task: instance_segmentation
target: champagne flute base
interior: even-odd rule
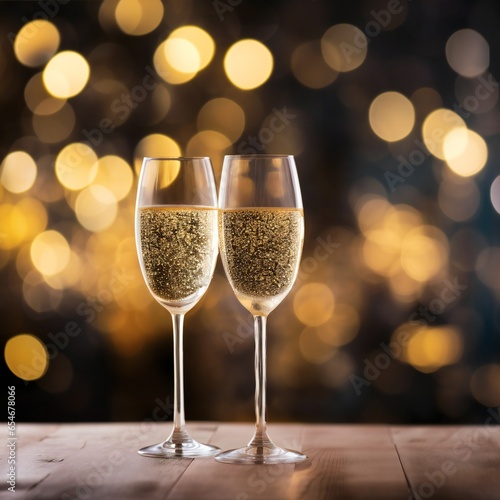
[[[215,460],[222,463],[241,464],[285,464],[300,463],[307,459],[307,456],[299,452],[278,447],[271,443],[261,446],[252,444],[242,448],[226,451],[219,454],[215,457]]]
[[[188,435],[183,437],[182,439],[176,439],[171,436],[163,442],[155,445],[148,446],[138,450],[139,454],[146,457],[161,458],[187,458],[191,459],[194,458],[213,457],[221,452],[218,447],[201,443],[195,440]]]

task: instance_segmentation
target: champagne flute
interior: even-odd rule
[[[219,462],[245,464],[263,464],[296,463],[305,460],[306,456],[296,451],[284,449],[275,445],[268,436],[266,428],[266,322],[268,314],[287,296],[296,278],[303,245],[304,231],[304,220],[300,190],[294,159],[292,155],[234,155],[224,157],[219,200],[219,236],[222,261],[228,279],[238,300],[254,317],[255,341],[255,398],[256,428],[253,438],[245,447],[220,453],[216,458]]]
[[[140,449],[139,453],[144,456],[166,458],[189,458],[213,456],[220,451],[217,447],[200,443],[193,439],[186,430],[184,410],[183,367],[183,327],[184,315],[196,304],[206,291],[212,278],[217,258],[217,207],[215,182],[211,162],[208,157],[192,158],[144,158],[138,186],[135,227],[137,249],[141,270],[149,290],[157,301],[171,313],[173,325],[174,363],[174,408],[172,432],[164,442]]]

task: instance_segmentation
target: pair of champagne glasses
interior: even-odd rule
[[[296,278],[304,240],[304,220],[300,189],[294,158],[290,155],[232,155],[224,157],[218,205],[212,164],[209,157],[144,158],[139,181],[136,208],[136,238],[140,267],[147,285],[154,298],[171,313],[173,325],[174,365],[174,400],[173,429],[166,441],[138,450],[142,456],[168,458],[190,458],[215,456],[215,460],[226,463],[263,464],[297,463],[307,458],[304,454],[275,445],[268,435],[266,425],[266,321],[269,314],[287,296]],[[255,397],[256,429],[253,437],[246,447],[222,452],[218,447],[198,442],[187,433],[184,410],[183,363],[183,317],[201,298],[210,284],[216,263],[219,246],[225,272],[238,300],[254,317],[255,339]]]

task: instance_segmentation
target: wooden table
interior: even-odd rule
[[[16,447],[17,476],[15,496],[6,490],[6,453],[0,453],[2,476],[1,498],[58,499],[64,500],[107,499],[206,499],[223,500],[278,499],[311,500],[328,499],[500,499],[500,426],[468,427],[417,427],[374,425],[314,425],[270,424],[269,431],[275,443],[305,451],[310,459],[299,465],[254,466],[221,464],[211,458],[194,460],[145,458],[137,454],[139,447],[164,440],[170,429],[170,423],[142,422],[126,424],[18,424]],[[216,444],[223,449],[238,447],[248,441],[253,431],[253,424],[207,423],[188,423],[188,430],[196,439]]]

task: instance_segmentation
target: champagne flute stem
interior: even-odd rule
[[[255,344],[255,401],[256,423],[256,431],[250,445],[255,446],[260,446],[271,443],[267,434],[266,421],[266,326],[267,316],[254,316]]]
[[[184,400],[184,384],[183,361],[183,332],[184,314],[172,314],[173,328],[174,365],[174,413],[173,418],[174,426],[172,438],[181,437],[186,434],[185,427]]]

